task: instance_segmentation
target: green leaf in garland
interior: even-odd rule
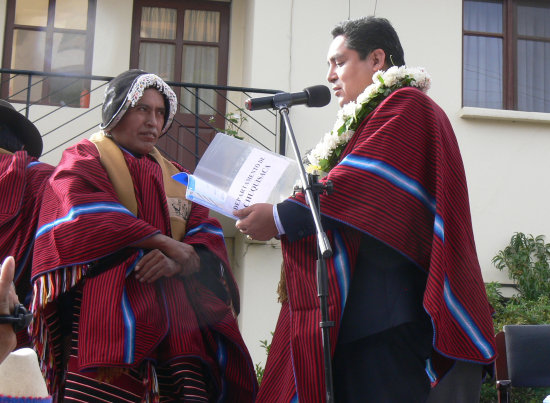
[[[327,159],[323,159],[319,161],[319,165],[320,167],[323,172],[329,172],[331,168],[331,166],[328,160]]]

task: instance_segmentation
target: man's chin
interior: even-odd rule
[[[338,100],[340,108],[341,108],[350,102],[352,101],[350,100],[349,100],[342,98],[338,98]]]

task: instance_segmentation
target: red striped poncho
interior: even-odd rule
[[[424,296],[424,306],[434,325],[434,362],[444,365],[427,368],[435,384],[441,373],[437,370],[444,368],[451,358],[489,364],[495,359],[495,349],[491,307],[488,303],[474,242],[465,175],[457,141],[446,114],[428,97],[416,88],[407,87],[393,92],[363,121],[346,147],[337,166],[322,180],[331,180],[335,186],[333,194],[321,196],[321,213],[346,224],[345,230],[328,232],[334,256],[327,261],[329,281],[329,319],[337,323],[330,333],[332,352],[338,335],[338,328],[356,261],[361,231],[386,243],[407,257],[429,275]],[[325,402],[325,382],[316,277],[316,241],[314,235],[291,243],[283,236],[282,243],[288,300],[282,307],[273,340],[258,398],[258,402]],[[298,194],[292,201],[305,204],[303,194]]]
[[[138,213],[137,218],[120,203],[104,169],[101,164],[96,146],[86,139],[66,150],[46,189],[36,237],[33,269],[35,322],[33,336],[53,395],[63,369],[59,365],[61,341],[55,338],[54,315],[57,301],[64,292],[77,285],[83,289],[79,329],[79,370],[103,367],[136,367],[146,359],[163,362],[180,357],[191,356],[201,359],[208,368],[224,401],[252,401],[256,392],[256,381],[250,357],[242,339],[230,306],[218,298],[193,276],[162,279],[152,284],[140,283],[131,273],[143,251],[130,246],[136,242],[160,232],[170,237],[170,221],[160,166],[150,157],[135,158],[126,153],[124,157],[134,184]],[[217,220],[208,217],[208,209],[193,203],[182,242],[204,246],[220,259],[225,267],[234,305],[238,311],[239,298],[236,284],[230,272],[223,234]],[[114,261],[97,264],[100,259],[114,257]],[[161,341],[166,348],[160,353],[157,348]]]
[[[31,288],[30,278],[31,272],[32,254],[35,232],[38,221],[43,190],[46,181],[55,167],[42,163],[24,151],[19,151],[13,154],[0,154],[0,191],[2,195],[0,199],[0,228],[1,262],[9,255],[15,258],[16,268],[14,281],[19,299],[23,301],[30,296]],[[18,347],[28,343],[26,331],[18,333]]]

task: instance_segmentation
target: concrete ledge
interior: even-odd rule
[[[543,124],[550,124],[550,113],[516,111],[509,110],[495,109],[468,107],[463,107],[459,112],[459,117],[466,119],[494,120],[503,121],[510,121]]]

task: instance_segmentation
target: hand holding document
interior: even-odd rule
[[[222,133],[218,133],[204,154],[192,175],[181,173],[172,177],[187,186],[186,196],[188,200],[198,203],[230,218],[237,219],[233,214],[233,210],[238,210],[251,205],[265,202],[276,203],[290,196],[299,177],[298,168],[295,161],[286,157],[258,148],[247,142],[226,135]]]

